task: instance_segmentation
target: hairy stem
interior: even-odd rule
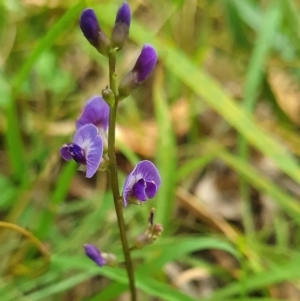
[[[134,271],[126,234],[126,228],[124,219],[123,214],[123,209],[122,204],[120,201],[120,196],[118,180],[118,175],[116,159],[115,150],[115,132],[116,116],[119,98],[116,83],[116,76],[115,72],[116,62],[116,52],[112,50],[109,54],[109,74],[110,88],[114,95],[114,102],[110,109],[109,120],[108,143],[108,154],[110,163],[109,167],[111,184],[115,208],[116,213],[118,221],[118,225],[125,259],[125,264],[128,276],[131,295],[131,300],[136,301],[136,291],[134,279]]]

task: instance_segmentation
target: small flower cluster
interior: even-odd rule
[[[64,144],[60,150],[60,154],[63,159],[67,161],[72,160],[79,164],[81,170],[85,170],[87,179],[93,177],[100,167],[104,169],[110,164],[107,153],[108,147],[108,137],[107,133],[110,119],[110,111],[115,102],[123,99],[139,86],[142,82],[146,80],[155,67],[157,60],[157,55],[155,50],[151,45],[145,44],[142,49],[133,68],[124,76],[120,83],[117,91],[112,91],[107,88],[102,91],[102,96],[95,96],[88,100],[84,106],[80,116],[76,121],[75,126],[76,130],[72,142]],[[128,37],[131,19],[131,14],[129,6],[125,1],[120,7],[116,15],[115,23],[110,40],[101,29],[94,11],[90,8],[85,9],[81,14],[79,24],[83,34],[92,46],[101,54],[108,57],[113,54],[122,49]],[[129,204],[143,202],[154,197],[161,184],[161,179],[158,171],[154,164],[147,159],[138,163],[126,178],[123,187],[122,199],[124,208]],[[147,231],[142,233],[136,238],[134,248],[139,248],[152,242],[160,235],[163,230],[161,224],[153,224],[154,211],[152,209],[148,221],[148,227]],[[89,244],[85,244],[84,249],[87,256],[91,259],[99,266],[108,265],[113,266],[117,265],[117,259],[113,254],[100,252],[94,245]]]

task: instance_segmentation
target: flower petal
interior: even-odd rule
[[[72,156],[69,151],[69,146],[72,144],[70,143],[66,144],[64,144],[60,149],[60,154],[63,159],[67,161],[68,161],[72,160]]]
[[[103,152],[103,145],[102,140],[100,136],[97,136],[93,138],[93,139],[86,149],[86,176],[87,178],[91,178],[97,171],[99,167],[101,160]]]
[[[132,190],[132,195],[137,199],[141,201],[146,201],[146,197],[147,199],[145,192],[146,187],[146,183],[144,179],[140,179],[138,182],[133,185]]]
[[[85,125],[79,129],[77,131],[74,136],[73,141],[76,144],[82,148],[83,148],[85,152],[88,146],[91,142],[97,135],[98,132],[97,127],[91,124],[86,124],[88,125]]]
[[[104,101],[102,97],[98,96],[95,96],[88,100],[83,109],[81,115],[77,121],[76,122],[76,128],[77,130],[81,128],[83,126],[87,124],[91,124],[95,125],[98,129],[103,129],[101,130],[106,131],[108,126],[109,118],[109,108],[108,104]]]
[[[135,172],[136,166],[133,171],[129,174],[128,175],[125,180],[123,187],[123,203],[125,208],[128,205],[129,199],[132,193],[132,189],[134,184],[140,179],[143,177],[141,177],[138,179],[137,180],[134,174],[134,170]]]
[[[142,178],[143,178],[148,182],[153,182],[157,187],[158,188],[159,187],[161,183],[161,179],[158,171],[155,165],[151,162],[147,160],[143,160],[145,161],[140,161],[136,166],[132,173],[136,176]]]
[[[106,260],[102,257],[100,251],[94,245],[90,244],[85,244],[84,246],[85,254],[99,266],[102,266],[106,264]]]
[[[145,192],[147,197],[150,199],[154,197],[157,191],[157,187],[155,183],[153,182],[146,181],[146,187]]]
[[[74,160],[79,164],[86,164],[85,153],[83,149],[81,147],[74,143],[71,143],[69,146],[69,152]]]

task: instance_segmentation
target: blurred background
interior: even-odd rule
[[[131,69],[144,43],[150,43],[157,49],[159,60],[155,71],[145,83],[119,106],[117,130],[117,156],[121,184],[137,162],[144,158],[156,163],[162,178],[162,185],[158,195],[141,206],[130,206],[124,210],[130,243],[140,233],[147,229],[147,217],[152,207],[156,208],[155,222],[162,223],[165,231],[154,244],[132,253],[136,266],[136,283],[139,290],[139,300],[233,300],[237,301],[300,300],[300,170],[299,166],[300,144],[300,1],[296,0],[128,0],[133,16],[127,47],[118,54],[118,80]],[[106,173],[100,172],[92,179],[86,179],[74,162],[64,162],[59,155],[59,147],[74,135],[74,122],[87,99],[98,94],[108,83],[108,63],[84,38],[78,26],[78,19],[83,8],[91,7],[96,11],[102,29],[109,36],[121,1],[0,0],[0,280],[1,301],[64,301],[129,300],[126,273],[120,268],[97,267],[83,255],[83,243],[93,243],[103,251],[115,253],[123,261],[115,213]]]

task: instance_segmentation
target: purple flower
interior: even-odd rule
[[[141,51],[141,52],[132,70],[128,73],[125,76],[122,80],[119,86],[119,92],[121,97],[126,97],[144,81],[146,80],[153,70],[156,64],[157,60],[157,54],[154,48],[150,44],[145,44]]]
[[[79,23],[81,30],[86,38],[100,53],[105,54],[107,53],[109,49],[110,43],[109,39],[106,36],[101,30],[95,13],[93,9],[89,8],[86,9],[82,11],[80,18]]]
[[[112,42],[114,46],[120,49],[121,49],[126,41],[127,37],[128,37],[131,18],[131,14],[129,5],[125,2],[124,2],[119,9],[116,16],[115,25],[113,29],[112,36]]]
[[[106,261],[102,256],[99,250],[94,245],[90,244],[85,244],[84,246],[85,254],[99,266],[102,266],[106,264]]]
[[[107,129],[109,121],[109,108],[108,104],[104,101],[102,97],[98,96],[95,96],[88,100],[83,108],[83,109],[79,118],[76,122],[76,128],[77,130],[87,124],[91,124],[95,125],[98,129],[100,131],[101,131],[105,132]]]
[[[102,157],[103,149],[103,145],[102,140],[98,133],[97,127],[91,124],[88,124],[81,127],[74,135],[72,143],[68,143],[62,146],[60,150],[60,153],[63,159],[67,161],[74,159],[77,163],[82,165],[86,165],[86,177],[91,178],[95,174],[98,169]]]
[[[124,184],[123,191],[123,200],[125,208],[131,200],[138,200],[142,202],[146,201],[148,197],[150,199],[154,197],[161,183],[161,179],[157,169],[153,163],[149,161],[145,160],[138,163],[133,170],[127,177]]]

